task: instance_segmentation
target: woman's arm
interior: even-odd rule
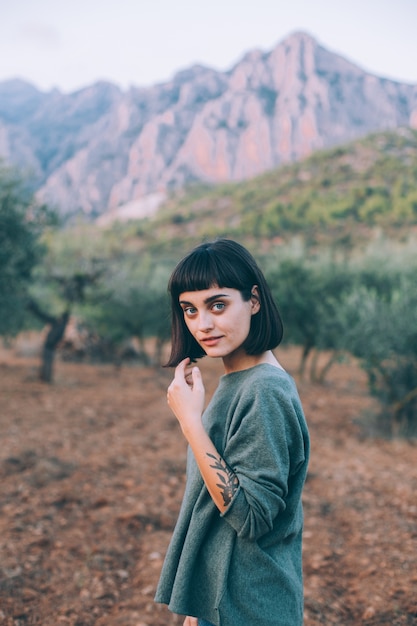
[[[168,389],[167,397],[169,405],[180,423],[182,431],[192,450],[203,479],[210,494],[219,511],[223,513],[228,507],[239,486],[238,478],[219,454],[204,428],[202,421],[202,416],[204,405],[205,391],[200,371],[197,367],[189,368],[189,359],[187,358],[176,367],[174,379]]]

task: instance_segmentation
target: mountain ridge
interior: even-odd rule
[[[126,205],[146,203],[147,196],[164,198],[170,191],[198,181],[210,183],[244,180],[288,162],[297,161],[317,150],[341,144],[373,132],[407,126],[417,128],[417,86],[374,76],[345,58],[326,49],[307,33],[295,32],[268,51],[250,50],[229,70],[222,72],[198,64],[177,72],[170,81],[147,87],[131,87],[125,92],[114,84],[102,81],[69,94],[54,90],[44,93],[29,83],[17,80],[0,83],[0,155],[8,162],[32,173],[39,199],[57,206],[62,214],[69,217],[80,214],[96,218],[103,214],[116,214]]]

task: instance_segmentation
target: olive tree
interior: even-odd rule
[[[53,367],[57,348],[64,336],[65,331],[71,315],[77,306],[83,305],[90,296],[91,291],[95,288],[106,267],[106,258],[100,255],[97,242],[92,235],[92,231],[80,228],[76,230],[57,230],[49,232],[44,239],[46,251],[42,264],[38,266],[34,275],[34,280],[31,290],[31,296],[28,301],[28,309],[38,320],[47,325],[48,328],[42,350],[40,377],[42,381],[49,383],[53,381]]]
[[[344,340],[346,349],[359,358],[362,366],[367,374],[370,392],[380,401],[379,423],[386,434],[393,435],[415,436],[417,432],[417,287],[414,275],[404,274],[389,298],[381,296],[375,289],[359,286],[344,299],[341,311],[345,318],[345,329]]]
[[[332,263],[327,260],[308,262],[304,259],[286,259],[277,265],[273,270],[269,270],[267,277],[279,306],[284,323],[286,341],[302,347],[302,353],[299,370],[300,377],[304,376],[308,357],[312,355],[310,371],[310,380],[322,382],[333,363],[337,360],[344,349],[340,346],[339,336],[343,331],[336,313],[342,296],[349,291],[354,280],[354,276],[347,266]],[[317,355],[325,350],[330,352],[330,357],[320,372],[317,371]]]
[[[111,274],[106,276],[106,280],[97,291],[91,307],[85,312],[86,322],[101,336],[117,347],[127,340],[135,337],[140,343],[141,358],[160,365],[163,346],[170,337],[169,306],[166,286],[167,282],[167,273],[162,262],[139,258],[129,258],[126,262],[113,266]],[[155,351],[153,355],[148,354],[145,340],[150,337],[156,338]]]
[[[10,169],[0,166],[0,335],[7,336],[13,336],[24,326],[26,310],[28,299],[28,292],[34,268],[40,261],[44,251],[40,241],[40,236],[45,226],[49,222],[51,214],[44,206],[37,205],[28,185],[18,173]]]

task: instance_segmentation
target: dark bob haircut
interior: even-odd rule
[[[171,355],[165,367],[174,367],[187,356],[192,360],[205,356],[205,352],[191,334],[186,325],[183,311],[179,303],[179,297],[184,292],[205,290],[215,286],[236,289],[240,291],[245,302],[250,299],[253,286],[257,285],[260,304],[260,311],[252,316],[250,331],[244,345],[247,354],[256,355],[277,347],[283,338],[283,327],[280,315],[264,276],[253,257],[243,246],[232,240],[226,239],[219,239],[213,242],[200,244],[181,260],[175,268],[169,281],[168,290],[171,296],[172,318],[172,336]]]

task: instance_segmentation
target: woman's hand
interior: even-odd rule
[[[183,624],[183,626],[198,626],[198,619],[194,617],[187,616],[184,621]]]
[[[204,407],[205,391],[200,371],[197,367],[191,367],[189,358],[182,361],[176,368],[174,378],[168,389],[167,395],[168,403],[180,423],[183,433],[191,448],[203,479],[206,485],[207,489],[220,512],[224,512],[229,505],[231,499],[238,486],[238,480],[234,473],[229,469],[226,463],[217,450],[202,424],[202,415]],[[187,617],[184,626],[197,626],[196,618]],[[219,471],[221,471],[221,484],[219,484]]]
[[[205,395],[205,391],[204,386],[199,368],[190,366],[190,359],[186,358],[176,367],[174,379],[168,388],[167,396],[168,404],[178,420],[185,436],[188,438],[188,433],[195,428],[201,428],[201,417],[204,409]]]

